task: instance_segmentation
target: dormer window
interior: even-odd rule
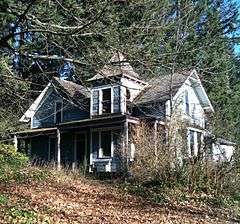
[[[97,115],[101,115],[113,113],[120,113],[121,109],[120,96],[120,86],[109,86],[111,87],[107,87],[96,89],[95,88],[92,92],[92,113],[90,113],[94,116]]]

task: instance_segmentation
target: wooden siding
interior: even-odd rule
[[[32,128],[42,128],[51,127],[55,126],[55,118],[54,120],[55,114],[55,102],[60,101],[62,100],[62,99],[56,92],[52,92],[39,107],[36,112],[32,119]],[[79,120],[89,118],[89,112],[75,106],[69,102],[65,100],[63,100],[63,112],[62,114],[63,116],[62,122],[66,122]]]

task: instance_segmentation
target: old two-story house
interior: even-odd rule
[[[136,126],[143,120],[150,122],[155,128],[160,125],[164,127],[175,109],[181,112],[182,121],[187,120],[188,124],[187,131],[188,135],[189,155],[197,153],[200,147],[206,127],[206,113],[213,113],[213,108],[209,99],[195,70],[184,72],[158,76],[151,80],[147,81],[142,80],[129,63],[121,53],[116,53],[107,65],[106,65],[91,78],[87,82],[86,86],[81,85],[54,77],[21,118],[21,122],[29,123],[30,129],[24,131],[16,132],[14,136],[16,147],[24,147],[27,153],[33,157],[43,161],[54,161],[59,168],[63,165],[68,164],[74,168],[79,166],[79,164],[83,164],[91,171],[95,170],[99,172],[115,172],[120,169],[120,165],[118,156],[116,152],[119,146],[128,150],[127,157],[130,157],[130,145],[131,126]]]

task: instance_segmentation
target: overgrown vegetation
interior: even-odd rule
[[[30,166],[29,158],[25,155],[21,153],[16,151],[12,145],[7,145],[1,144],[0,147],[0,183],[11,184],[9,183],[16,182],[27,182],[39,180],[44,180],[48,176],[48,172],[41,169],[35,168]]]
[[[135,153],[135,161],[128,168],[132,174],[130,180],[121,186],[129,193],[143,197],[160,204],[187,204],[194,201],[195,206],[199,206],[206,205],[214,207],[231,209],[235,214],[240,215],[239,211],[240,205],[239,194],[240,190],[239,161],[238,155],[234,155],[234,158],[230,161],[226,161],[218,162],[209,157],[208,150],[203,145],[201,153],[195,156],[190,156],[187,152],[188,148],[185,141],[186,137],[183,129],[175,129],[175,134],[166,143],[162,137],[162,130],[156,133],[150,126],[144,123],[136,127],[132,139],[138,149]]]
[[[57,171],[51,167],[45,167],[39,168],[29,166],[27,157],[15,151],[12,146],[6,145],[1,145],[0,155],[2,167],[6,172],[1,172],[0,193],[0,223],[51,223],[77,221],[82,220],[82,222],[95,223],[101,220],[109,220],[105,222],[119,223],[119,215],[123,216],[127,224],[137,220],[139,224],[149,222],[156,220],[156,217],[164,222],[173,221],[177,215],[176,223],[180,223],[191,222],[195,219],[202,219],[208,221],[205,216],[210,216],[209,220],[215,217],[216,210],[220,219],[229,220],[238,220],[239,210],[239,198],[233,198],[228,195],[217,195],[213,193],[204,193],[202,190],[191,192],[183,185],[177,184],[171,176],[166,176],[166,179],[160,180],[158,175],[151,180],[152,173],[147,172],[148,177],[148,181],[139,181],[120,183],[122,190],[114,188],[115,184],[108,184],[104,181],[95,180],[86,178],[77,172],[66,170]],[[157,203],[169,209],[167,216],[161,208],[146,201]],[[138,213],[140,203],[148,210],[141,209]],[[138,196],[136,197],[129,196],[126,192]],[[185,211],[183,216],[180,215],[180,211]],[[136,170],[140,175],[140,169]],[[125,212],[132,215],[124,215]],[[158,173],[162,172],[159,168]],[[134,220],[130,217],[134,216]]]

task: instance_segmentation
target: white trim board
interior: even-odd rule
[[[30,120],[35,114],[37,110],[37,109],[42,102],[43,102],[44,98],[48,92],[52,83],[53,82],[49,82],[48,84],[37,98],[32,104],[29,108],[20,119],[19,121],[22,122],[29,122]]]

